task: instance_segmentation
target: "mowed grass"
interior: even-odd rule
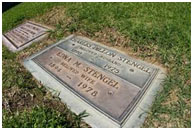
[[[4,45],[2,50],[3,60],[2,62],[3,66],[3,127],[89,127],[82,122],[82,118],[88,115],[84,112],[79,115],[73,114],[60,100],[46,91],[42,85],[37,82],[27,70],[21,65],[21,61],[28,56],[64,37],[70,34],[75,33],[86,36],[99,42],[120,48],[129,54],[152,63],[158,64],[167,69],[167,77],[164,82],[162,91],[157,94],[152,107],[142,127],[191,127],[191,115],[190,111],[191,105],[191,53],[191,43],[190,39],[191,33],[191,3],[23,3],[3,13],[3,33],[26,20],[32,20],[56,28],[50,34],[48,38],[40,42],[35,43],[24,50],[17,53],[11,53]]]

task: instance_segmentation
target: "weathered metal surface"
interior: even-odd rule
[[[94,42],[88,39],[77,36],[73,36],[50,47],[35,55],[31,60],[43,69],[47,73],[52,76],[55,80],[63,84],[63,87],[67,88],[71,91],[76,95],[96,109],[120,125],[124,123],[127,118],[133,111],[154,79],[157,74],[159,70],[157,67],[151,65],[144,62],[127,56],[123,54],[118,51],[105,46]]]
[[[3,35],[3,41],[6,46],[11,50],[13,51],[20,50],[20,48],[21,48],[26,45],[37,39],[42,36],[46,34],[46,31],[49,29],[45,27],[35,23],[31,22],[27,22],[23,24],[22,24],[15,28],[9,31]]]
[[[102,46],[92,41],[78,37],[74,37],[70,39],[59,45],[62,48],[76,55],[81,58],[94,64],[120,77],[125,80],[134,84],[141,88],[143,88],[156,72],[157,71],[154,67],[144,63],[144,62],[135,59],[127,56],[116,51],[108,48],[109,47]]]
[[[126,82],[120,78],[112,75],[111,73],[107,73],[96,67],[91,64],[87,63],[80,59],[61,49],[56,47],[48,51],[35,58],[34,61],[44,68],[49,73],[53,74],[56,78],[58,80],[65,84],[67,84],[69,88],[79,95],[84,99],[90,103],[92,103],[98,109],[100,109],[107,113],[111,116],[118,120],[126,109],[131,106],[130,105],[134,100],[138,93],[140,89]]]

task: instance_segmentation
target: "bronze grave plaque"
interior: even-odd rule
[[[39,24],[32,22],[29,21],[25,23],[20,25],[4,34],[3,35],[3,41],[4,45],[8,47],[13,52],[21,50],[32,43],[34,41],[40,40],[40,38],[43,38],[48,30],[48,28]]]
[[[140,60],[135,59],[124,54],[116,50],[82,37],[73,35],[68,38],[57,43],[51,46],[37,54],[29,58],[23,63],[27,65],[29,60],[40,67],[42,70],[48,74],[78,97],[98,111],[105,115],[112,120],[121,126],[123,125],[125,121],[134,110],[137,105],[140,101],[150,86],[157,75],[160,69],[155,66],[149,64]],[[31,69],[34,71],[33,67],[27,67]]]
[[[81,58],[96,65],[101,68],[113,74],[118,76],[123,79],[136,85],[141,88],[145,87],[147,83],[152,77],[153,74],[154,76],[156,72],[157,74],[157,69],[154,67],[144,63],[143,61],[140,61],[133,58],[117,52],[116,50],[108,49],[108,48],[104,46],[89,40],[90,39],[82,39],[79,37],[74,37],[63,43],[64,44],[57,45],[67,51],[72,53]]]

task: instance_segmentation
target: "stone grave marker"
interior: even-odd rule
[[[39,24],[29,21],[20,25],[4,34],[3,35],[2,40],[3,38],[3,44],[9,48],[12,52],[16,52],[21,50],[28,46],[35,41],[37,41],[41,39],[46,36],[46,32],[50,29],[49,28]]]
[[[69,106],[71,110],[77,113],[81,112],[85,110],[91,115],[87,117],[84,120],[93,127],[140,127],[145,119],[146,113],[150,107],[157,90],[158,91],[165,76],[163,69],[159,67],[134,58],[128,56],[114,49],[80,36],[72,35],[61,41],[28,58],[24,61],[24,65],[32,74],[36,78],[42,83],[51,91],[59,94],[60,99]]]

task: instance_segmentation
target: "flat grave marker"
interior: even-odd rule
[[[29,21],[18,26],[4,34],[3,35],[3,44],[8,47],[10,51],[16,52],[21,50],[28,46],[35,41],[37,41],[45,37],[46,33],[49,29],[49,28],[39,24]]]
[[[47,87],[60,93],[59,97],[76,113],[86,110],[91,115],[84,120],[93,127],[140,127],[145,118],[145,113],[142,117],[141,115],[150,107],[157,90],[159,90],[162,81],[165,75],[163,69],[140,60],[135,59],[124,54],[116,50],[82,37],[73,35],[65,39],[26,59],[24,62],[24,66],[39,80]]]

